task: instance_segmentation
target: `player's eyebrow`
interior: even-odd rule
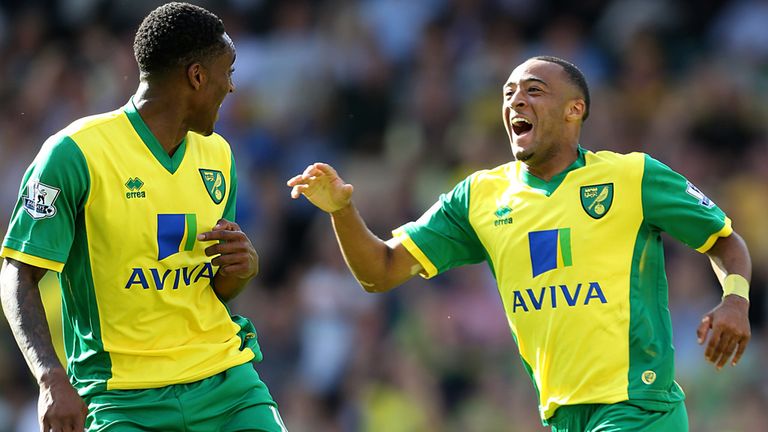
[[[544,81],[538,78],[534,77],[528,77],[521,80],[521,84],[524,84],[532,82],[537,82],[542,84],[546,86],[548,86],[548,84]],[[516,85],[516,83],[512,82],[509,82],[505,83],[504,88],[510,87],[514,85]]]

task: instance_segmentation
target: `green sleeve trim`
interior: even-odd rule
[[[24,254],[51,261],[66,263],[72,244],[74,233],[75,220],[84,207],[90,191],[90,176],[86,160],[81,150],[71,137],[59,134],[48,139],[24,175],[18,198],[3,245]]]
[[[408,223],[401,228],[436,269],[439,274],[452,268],[468,264],[474,264],[487,260],[487,255],[469,219],[469,210],[471,181],[473,177],[469,177],[457,185],[451,192],[441,195],[438,201],[416,221]]]
[[[223,214],[223,218],[231,221],[235,221],[236,215],[236,200],[238,183],[234,155],[230,149],[231,155],[230,182],[230,188]]]
[[[684,177],[650,156],[645,155],[642,183],[642,202],[644,221],[653,229],[666,232],[676,239],[697,250],[702,249],[712,237],[723,229],[727,219],[723,211],[719,208],[697,188]]]

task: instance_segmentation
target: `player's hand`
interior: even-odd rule
[[[302,174],[295,176],[287,181],[287,186],[292,187],[291,194],[292,199],[296,199],[303,195],[313,204],[325,212],[332,213],[342,209],[350,205],[353,190],[353,186],[344,182],[338,175],[334,168],[327,164],[323,163],[315,163],[308,166]]]
[[[208,256],[216,256],[210,263],[219,267],[218,274],[227,277],[234,277],[240,279],[252,279],[259,271],[259,257],[250,240],[237,223],[224,219],[220,219],[211,231],[205,232],[198,235],[198,241],[211,241],[218,240],[219,242],[206,248],[204,253]]]
[[[705,359],[715,365],[719,371],[733,355],[731,363],[734,367],[741,358],[751,337],[750,326],[748,316],[749,301],[737,295],[729,295],[724,297],[721,303],[704,316],[697,330],[699,344],[707,343],[705,353]]]
[[[55,369],[41,378],[39,384],[40,390],[38,402],[38,416],[41,432],[83,432],[87,412],[87,406],[68,380],[66,373],[63,369]]]

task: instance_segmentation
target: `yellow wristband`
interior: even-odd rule
[[[728,296],[726,295],[734,294],[749,300],[749,283],[743,276],[738,274],[733,273],[726,276],[723,283],[723,297]]]

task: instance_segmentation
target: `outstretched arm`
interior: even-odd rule
[[[748,318],[749,302],[744,291],[748,288],[748,283],[751,277],[751,260],[745,241],[734,231],[729,237],[720,237],[707,253],[717,276],[725,290],[725,294],[720,304],[713,309],[704,316],[697,330],[698,342],[703,345],[709,336],[704,357],[720,370],[732,356],[731,364],[735,366],[741,358],[751,337],[750,325]],[[731,293],[735,289],[739,294]]]
[[[82,430],[87,412],[86,405],[69,382],[66,372],[56,356],[39,291],[38,284],[47,270],[6,258],[0,271],[0,296],[4,312],[19,347],[40,388],[38,408],[41,431],[58,430]]]
[[[383,292],[401,284],[421,271],[422,267],[399,240],[393,238],[385,242],[370,231],[352,202],[353,186],[344,182],[330,165],[322,163],[316,163],[309,166],[303,173],[288,180],[287,185],[292,188],[291,197],[296,199],[303,195],[318,208],[330,214],[334,230],[343,256],[352,273],[365,290],[371,292]]]

